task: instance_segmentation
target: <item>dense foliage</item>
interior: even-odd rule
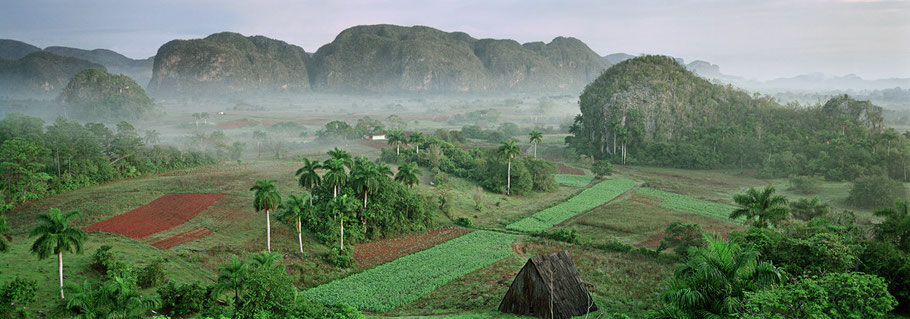
[[[59,118],[47,128],[41,119],[13,113],[0,120],[0,199],[12,203],[18,203],[121,178],[137,177],[145,174],[214,163],[214,157],[204,153],[194,152],[185,152],[170,146],[147,146],[135,128],[127,122],[120,122],[113,131],[101,123],[91,123],[81,124],[75,121]]]
[[[712,84],[690,72],[671,58],[662,56],[643,56],[622,62],[609,69],[586,88],[580,99],[581,113],[570,130],[573,135],[566,140],[573,152],[601,158],[612,158],[629,162],[686,168],[713,168],[724,167],[757,168],[763,176],[786,177],[792,175],[818,175],[830,180],[853,180],[862,176],[885,175],[897,180],[910,181],[910,166],[906,163],[910,155],[910,135],[899,133],[882,125],[882,109],[866,101],[858,101],[846,96],[836,96],[823,105],[807,107],[782,106],[770,98],[753,96],[733,88]]]
[[[58,99],[65,104],[67,113],[82,119],[100,120],[98,119],[113,120],[140,119],[151,111],[153,107],[153,102],[146,94],[142,87],[126,75],[115,75],[100,69],[86,69],[76,74],[63,90]]]
[[[747,293],[744,306],[739,318],[747,319],[820,318],[843,319],[852,318],[882,318],[894,308],[896,301],[888,292],[886,282],[878,276],[852,272],[845,273],[831,273],[820,276],[803,277],[776,288],[762,291]]]

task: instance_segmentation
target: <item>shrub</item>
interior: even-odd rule
[[[700,225],[691,223],[673,222],[665,229],[665,238],[661,242],[657,252],[667,248],[673,248],[675,253],[681,256],[687,256],[690,247],[700,248],[705,246],[706,242],[704,238],[704,234]]]
[[[821,184],[822,178],[817,176],[807,176],[791,175],[789,178],[789,183],[790,185],[789,190],[806,195],[815,193],[819,191]]]
[[[342,251],[338,247],[334,247],[325,257],[326,262],[336,267],[344,268],[348,268],[353,266],[355,262],[353,255],[353,248],[349,246],[349,247]]]
[[[12,281],[0,286],[0,317],[6,318],[21,317],[28,317],[24,310],[27,305],[37,300],[37,282],[34,281],[17,278]]]
[[[112,245],[102,245],[93,253],[89,267],[103,275],[106,274],[109,267],[114,260],[115,262],[114,256],[112,251],[111,253]]]
[[[161,310],[166,314],[177,316],[181,316],[193,314],[214,307],[215,303],[214,290],[213,286],[203,287],[196,283],[177,285],[171,282],[164,286],[160,286],[157,290],[161,300],[162,304]]]
[[[907,190],[903,183],[891,179],[885,176],[873,176],[858,179],[854,182],[847,201],[857,207],[870,208],[892,205],[894,202],[907,196]]]
[[[869,241],[866,245],[863,252],[859,257],[859,265],[858,270],[870,274],[874,274],[883,278],[887,281],[889,291],[897,300],[899,304],[897,311],[904,314],[910,313],[910,254],[904,252],[900,250],[894,245],[890,243],[878,241]]]
[[[878,276],[860,273],[830,273],[823,276],[803,277],[793,282],[769,290],[754,292],[747,292],[743,309],[739,318],[748,319],[781,318],[882,318],[893,309],[897,302],[887,291],[885,281]]]
[[[459,217],[459,218],[455,220],[455,224],[464,227],[473,227],[474,225],[473,221],[470,219],[466,217]]]
[[[163,260],[157,260],[142,268],[138,271],[137,278],[137,283],[139,287],[144,289],[160,285],[166,280],[166,274],[163,268]]]
[[[612,164],[609,160],[600,160],[593,163],[592,172],[594,173],[596,178],[602,179],[608,176],[612,175],[614,170]]]
[[[546,231],[540,231],[534,234],[537,236],[553,240],[565,242],[575,244],[579,243],[579,238],[576,229],[557,229],[548,232]]]
[[[803,198],[791,203],[790,204],[791,213],[794,218],[807,221],[827,215],[830,211],[829,205],[820,203],[818,197],[810,199]]]

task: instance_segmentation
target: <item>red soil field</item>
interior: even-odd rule
[[[437,245],[460,236],[469,232],[471,230],[461,228],[443,227],[419,233],[410,234],[402,237],[375,241],[368,243],[356,245],[354,249],[354,256],[358,265],[365,268],[382,264],[415,252]]]
[[[361,140],[357,142],[359,143],[358,144],[369,147],[377,148],[381,149],[386,148],[394,148],[394,146],[389,144],[385,141],[362,140]],[[402,150],[403,149],[407,148],[404,146],[402,146]]]
[[[558,174],[580,175],[585,175],[585,174],[584,170],[572,167],[567,166],[561,163],[558,163]]]
[[[136,239],[145,237],[171,228],[180,225],[193,218],[212,204],[227,194],[166,194],[147,204],[130,211],[86,227],[82,230],[119,234]]]
[[[207,229],[203,228],[195,228],[185,232],[181,233],[170,237],[166,239],[153,243],[152,246],[159,249],[164,250],[177,246],[181,244],[193,241],[204,237],[212,234],[213,232]]]
[[[746,229],[735,227],[711,227],[704,229],[705,232],[714,233],[719,235],[725,240],[727,239],[731,232],[737,230],[742,231]],[[653,236],[642,242],[633,246],[638,247],[646,247],[650,248],[655,249],[660,245],[660,241],[663,240],[666,234],[662,232]]]

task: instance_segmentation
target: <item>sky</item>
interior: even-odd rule
[[[723,73],[763,80],[815,72],[837,75],[856,74],[866,79],[910,77],[910,0],[678,0],[666,1],[648,0],[626,1],[594,0],[492,0],[320,1],[262,0],[238,1],[166,0],[144,1],[110,0],[5,0],[0,14],[0,38],[14,39],[42,47],[67,46],[87,49],[102,48],[111,49],[133,58],[144,58],[154,55],[160,46],[170,40],[200,38],[216,32],[231,31],[249,35],[262,35],[300,46],[311,53],[330,41],[341,31],[354,25],[373,24],[424,25],[447,31],[463,31],[477,38],[515,39],[520,42],[548,41],[557,36],[578,37],[601,55],[622,52],[636,55],[644,53],[672,55],[690,61],[698,59],[718,64]]]

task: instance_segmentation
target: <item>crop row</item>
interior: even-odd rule
[[[594,176],[586,175],[558,174],[555,174],[554,176],[556,183],[566,186],[575,187],[582,187],[586,186],[590,183]]]
[[[730,215],[736,208],[730,205],[723,204],[697,199],[687,196],[651,188],[639,188],[636,193],[640,195],[651,197],[660,200],[660,206],[669,209],[693,213],[721,219],[728,220]]]
[[[578,214],[596,207],[609,201],[635,186],[636,182],[629,180],[614,179],[601,182],[585,190],[564,202],[541,211],[507,226],[507,229],[525,232],[534,232],[546,230]]]
[[[378,312],[387,311],[411,302],[457,278],[507,257],[512,253],[511,245],[514,240],[514,235],[478,230],[433,247],[395,260],[354,275],[307,290],[303,294],[312,300],[328,304],[344,303],[362,310]]]

